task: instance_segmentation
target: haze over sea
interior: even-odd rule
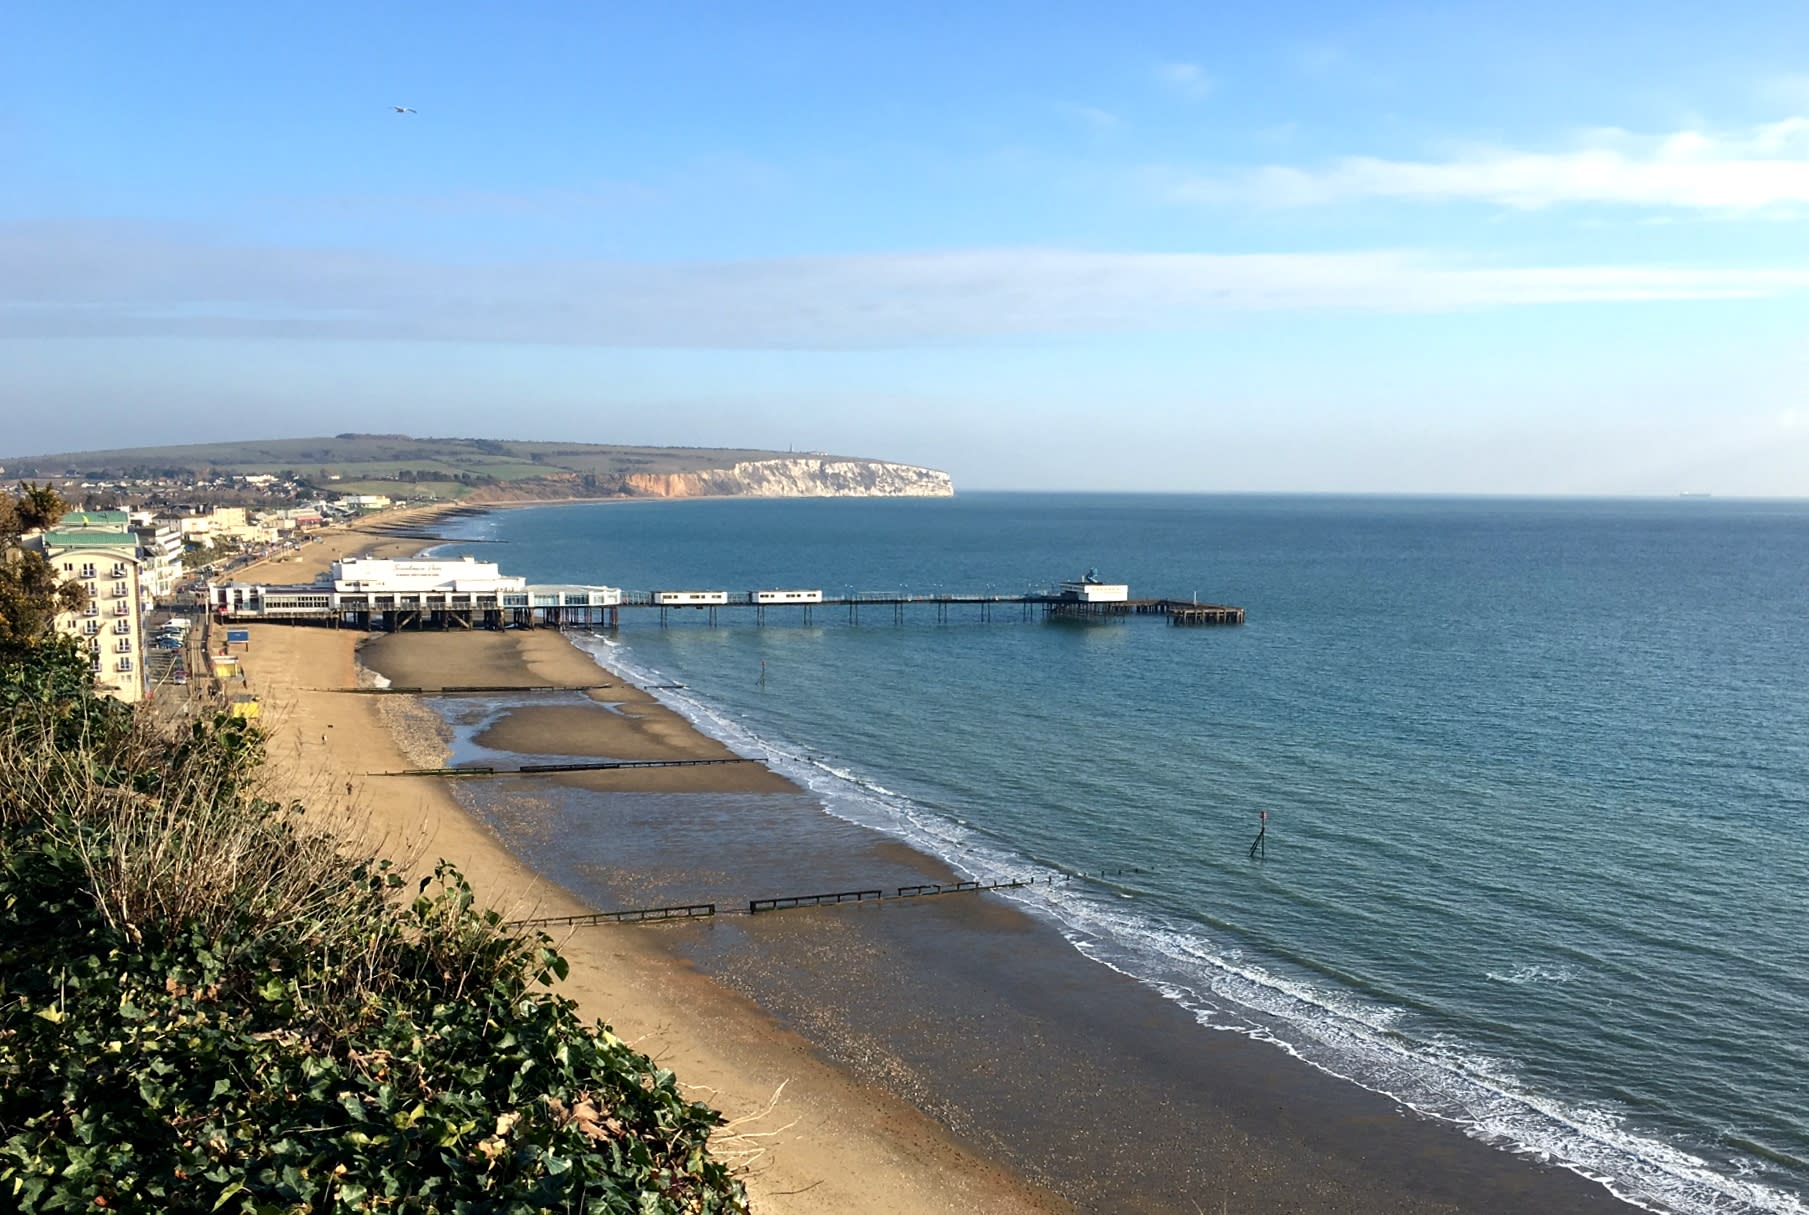
[[[1809,1179],[1809,910],[1809,645],[1809,503],[1714,501],[1613,501],[971,494],[952,500],[707,501],[550,506],[502,512],[464,523],[469,535],[509,542],[465,548],[531,579],[657,588],[1015,594],[1095,568],[1140,596],[1193,597],[1247,607],[1244,628],[1173,629],[1155,617],[1084,626],[974,610],[866,610],[855,625],[844,610],[723,613],[713,629],[699,611],[627,612],[618,634],[577,639],[627,675],[685,687],[659,693],[700,725],[815,791],[833,813],[899,836],[981,878],[1125,867],[1144,871],[1119,883],[1072,882],[1020,897],[1091,958],[1140,978],[1194,1011],[1204,1029],[1244,1032],[1478,1134],[1605,1178],[1621,1195],[1687,1212],[1803,1212]],[[1260,809],[1270,812],[1266,862],[1247,858]]]

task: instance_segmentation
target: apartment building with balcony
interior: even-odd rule
[[[145,683],[145,656],[142,621],[146,606],[138,535],[131,530],[125,512],[70,512],[54,529],[31,538],[61,579],[78,579],[88,592],[88,605],[80,612],[60,614],[55,624],[59,631],[75,637],[87,653],[98,690],[130,703],[143,699]]]

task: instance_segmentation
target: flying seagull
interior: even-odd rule
[[[414,108],[399,106],[392,106],[393,111],[400,114],[411,114],[417,112]]]

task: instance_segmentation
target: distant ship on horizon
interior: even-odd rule
[[[1712,497],[1712,493],[1708,491],[1680,491],[1678,495],[1681,498],[1708,498]]]

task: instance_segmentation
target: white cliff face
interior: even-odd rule
[[[874,496],[879,497],[946,497],[955,494],[950,476],[938,470],[884,462],[797,457],[745,462],[726,468],[674,474],[631,474],[624,479],[626,491],[635,495],[666,497],[723,496],[776,497]]]
[[[845,496],[932,497],[953,496],[954,489],[950,476],[938,470],[883,462],[811,459],[776,459],[738,464],[731,470],[743,487],[739,492],[752,496]]]

